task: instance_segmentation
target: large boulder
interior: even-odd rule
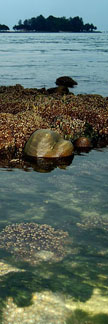
[[[24,149],[24,154],[29,157],[38,158],[62,158],[67,157],[72,155],[74,150],[73,144],[69,141],[63,139],[58,133],[48,129],[41,129],[36,131],[31,135],[31,136],[27,142]]]
[[[70,77],[66,76],[63,76],[56,79],[56,85],[60,86],[73,87],[75,86],[73,85],[77,85],[77,82]]]

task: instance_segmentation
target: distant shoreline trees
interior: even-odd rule
[[[92,32],[97,30],[97,27],[92,24],[87,23],[85,24],[83,23],[83,19],[78,16],[74,17],[75,18],[70,17],[70,18],[63,17],[59,18],[60,17],[55,17],[51,15],[47,18],[46,18],[42,15],[35,17],[30,18],[32,19],[27,19],[23,22],[20,20],[19,19],[18,25],[14,25],[13,28],[14,31],[20,31],[31,32],[29,31],[38,32]]]
[[[10,30],[9,27],[3,24],[4,25],[0,24],[0,31],[9,31]]]

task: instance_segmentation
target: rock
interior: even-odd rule
[[[74,147],[79,150],[82,151],[89,151],[92,147],[91,140],[89,138],[85,137],[80,137],[74,141]]]
[[[48,93],[45,87],[42,88],[38,89],[37,90],[39,94],[49,95],[48,94]]]
[[[75,85],[77,85],[77,82],[70,77],[66,76],[63,76],[56,79],[56,85],[60,86],[73,87]]]
[[[69,141],[63,139],[58,133],[48,129],[41,129],[36,131],[31,135],[31,136],[27,142],[24,149],[24,154],[29,157],[37,158],[41,157],[46,158],[62,158],[67,157],[72,155],[74,150],[73,144]]]
[[[60,86],[56,87],[47,89],[48,94],[56,94],[61,95],[68,94],[69,93],[69,89],[65,86]]]

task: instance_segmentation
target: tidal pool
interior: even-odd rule
[[[96,323],[100,324],[108,323],[108,210],[108,148],[100,150],[93,150],[87,154],[76,155],[73,160],[71,165],[65,169],[61,168],[56,168],[49,173],[42,173],[36,172],[31,168],[26,172],[20,169],[4,168],[0,169],[0,240],[0,316],[1,324],[23,323],[64,324],[75,324],[80,323],[87,324]]]

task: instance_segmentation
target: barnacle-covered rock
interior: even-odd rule
[[[30,157],[37,158],[41,157],[48,158],[58,158],[67,157],[72,155],[74,150],[73,144],[69,141],[63,139],[61,135],[56,132],[53,131],[48,129],[41,129],[36,131],[35,131],[31,136],[27,142],[24,149],[24,154]]]

